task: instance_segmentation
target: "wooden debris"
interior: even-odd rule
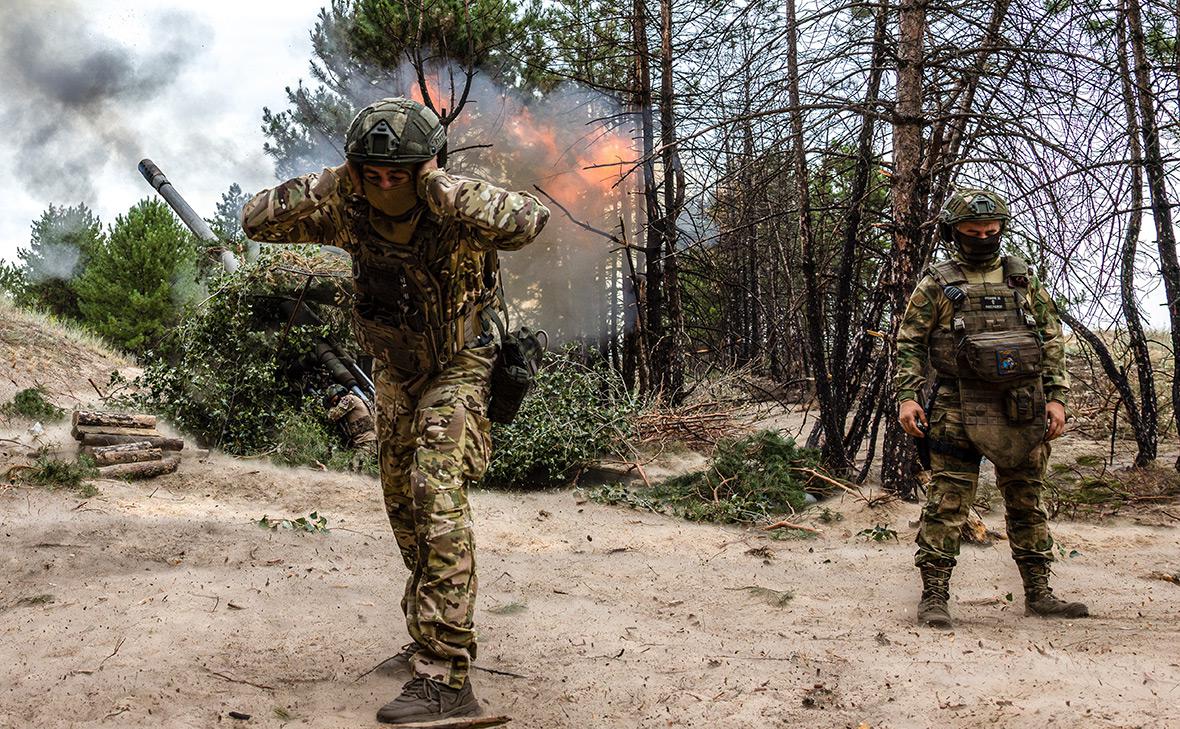
[[[822,531],[814,527],[795,523],[784,520],[762,527],[763,531],[771,531],[777,529],[790,529],[799,530],[821,535]]]
[[[157,417],[150,415],[92,411],[80,410],[72,414],[72,426],[108,426],[118,428],[138,428],[143,429],[147,428],[154,429],[157,424]]]
[[[162,450],[157,447],[153,447],[149,441],[138,441],[133,443],[117,445],[96,447],[83,447],[83,452],[92,456],[98,466],[105,466],[126,463],[132,463],[163,459]]]
[[[175,456],[157,460],[119,464],[101,467],[98,469],[101,476],[105,478],[128,479],[137,479],[150,478],[175,472],[179,466],[180,458]]]
[[[77,425],[72,428],[71,435],[76,439],[80,439],[81,436],[91,434],[125,435],[143,438],[160,437],[164,435],[153,428],[146,428],[111,426],[97,426]]]
[[[80,410],[73,413],[72,436],[81,443],[81,451],[94,458],[100,475],[105,478],[122,479],[144,479],[175,472],[180,462],[179,456],[164,457],[164,451],[178,451],[184,448],[182,439],[168,437],[156,430],[157,420],[155,416],[139,414]]]
[[[153,436],[149,437],[106,434],[84,434],[81,440],[84,447],[96,447],[132,443],[146,440],[153,447],[157,447],[166,450],[178,451],[183,449],[183,440],[179,438],[174,438],[163,436]]]

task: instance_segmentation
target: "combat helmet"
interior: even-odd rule
[[[419,163],[438,156],[440,165],[445,163],[447,141],[446,130],[436,113],[419,102],[402,97],[382,99],[361,110],[351,123],[345,137],[345,157],[354,164],[367,164],[397,166]]]
[[[955,191],[948,197],[940,211],[937,218],[939,234],[942,240],[949,243],[953,240],[953,228],[959,223],[970,220],[1001,220],[1001,231],[1006,229],[1011,217],[1006,201],[999,195],[994,192],[979,188],[964,188]]]

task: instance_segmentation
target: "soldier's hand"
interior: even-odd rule
[[[1066,415],[1064,405],[1056,401],[1047,402],[1046,411],[1047,430],[1045,440],[1050,441],[1059,437],[1064,433],[1066,422]]]
[[[915,400],[906,400],[899,405],[899,412],[898,421],[907,434],[917,438],[922,438],[926,436],[921,426],[927,426],[927,417],[922,407]]]

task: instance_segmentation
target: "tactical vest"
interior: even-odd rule
[[[424,208],[419,211],[417,225],[408,245],[393,244],[375,232],[368,220],[369,208],[362,198],[348,203],[348,216],[355,243],[352,253],[355,290],[353,311],[357,340],[363,350],[395,369],[407,379],[419,374],[440,372],[455,354],[479,338],[485,330],[481,315],[495,303],[500,261],[495,251],[474,251],[462,244],[461,222],[440,218]]]
[[[1028,265],[1017,256],[1003,256],[1003,279],[1002,283],[972,282],[955,260],[932,263],[927,272],[941,288],[954,309],[949,328],[940,325],[930,335],[930,360],[941,379],[958,382],[964,427],[974,446],[998,467],[1012,468],[1020,465],[1044,438],[1046,406],[1041,376],[1043,349],[1038,326],[1028,301]]]

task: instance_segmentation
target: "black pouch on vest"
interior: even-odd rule
[[[1022,424],[1032,422],[1037,416],[1036,408],[1037,400],[1035,386],[1030,385],[1007,390],[1004,394],[1006,415],[1011,424]]]
[[[502,340],[497,358],[491,374],[491,391],[487,415],[492,422],[507,424],[513,421],[534,381],[536,373],[540,368],[548,342],[547,334],[543,331],[534,332],[525,326],[516,331],[502,335]]]

